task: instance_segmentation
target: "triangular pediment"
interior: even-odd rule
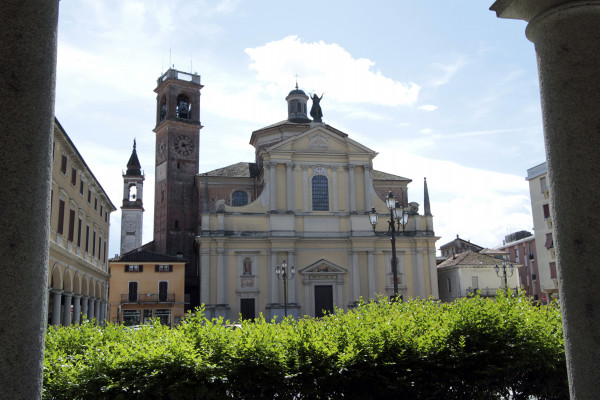
[[[300,270],[299,273],[305,275],[323,275],[342,274],[346,274],[347,270],[331,262],[324,259],[320,259],[320,260]]]
[[[305,153],[350,154],[359,154],[368,155],[372,158],[378,154],[369,148],[353,140],[346,136],[341,135],[336,131],[329,130],[326,126],[317,126],[301,134],[294,136],[275,144],[267,149],[267,152],[273,153],[282,152]]]

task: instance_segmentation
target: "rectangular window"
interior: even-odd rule
[[[144,324],[148,324],[151,322],[152,316],[152,309],[145,309],[143,312],[143,322]]]
[[[96,210],[97,212],[98,200],[96,196],[94,199],[94,210]]]
[[[124,310],[123,313],[123,325],[128,326],[133,326],[140,325],[140,314],[141,314],[140,310]]]
[[[550,275],[551,279],[557,279],[557,275],[556,264],[555,262],[551,262],[549,263],[550,271]]]
[[[105,223],[108,223],[108,212],[106,212],[105,215]]]
[[[88,188],[87,200],[88,204],[91,204],[91,190]]]
[[[541,207],[543,207],[543,215],[545,220],[549,218],[550,218],[549,204],[545,204]]]
[[[67,168],[67,156],[63,155],[62,154],[61,165],[61,172],[64,174],[66,174]]]
[[[472,288],[474,289],[478,289],[479,287],[478,280],[478,276],[472,276]]]
[[[77,181],[77,170],[74,168],[72,168],[71,179],[71,183],[72,185],[76,185]]]
[[[96,238],[96,231],[93,231],[92,248],[92,256],[95,256],[95,252],[96,246],[95,248]]]
[[[102,219],[103,215],[103,205],[101,205],[100,208],[100,216]]]
[[[68,239],[71,243],[72,242],[74,241],[75,221],[75,210],[71,209],[69,215],[69,224]]]
[[[451,284],[451,278],[447,278],[447,283],[448,291],[450,294],[452,289]]]
[[[171,324],[170,325],[171,310],[169,309],[156,309],[155,312],[155,318],[158,318],[161,324],[170,326]]]
[[[61,234],[62,235],[64,231],[64,220],[65,206],[65,202],[61,199],[59,202],[58,222],[57,233]]]
[[[547,233],[546,235],[546,239],[545,246],[547,249],[553,248],[553,240],[552,233]]]
[[[168,282],[166,281],[160,281],[159,284],[159,302],[167,302],[168,300]]]
[[[519,248],[515,249],[515,259],[517,263],[520,263],[520,258],[519,249],[517,249]]]
[[[100,260],[101,256],[102,242],[102,238],[100,237],[98,237],[98,250],[97,259]]]
[[[86,239],[85,252],[88,252],[89,250],[89,226],[86,226]]]
[[[103,255],[103,260],[105,261],[103,261],[106,265],[107,259],[107,243],[105,240],[104,244]]]
[[[84,181],[82,180],[80,180],[80,194],[83,198],[84,192]]]
[[[173,270],[173,265],[155,265],[155,272],[172,272]]]
[[[124,270],[126,272],[143,272],[143,265],[125,265]]]
[[[546,189],[547,191],[547,186],[546,179],[547,178],[543,177],[541,178],[540,179],[540,187],[542,194]]]
[[[78,233],[78,237],[77,244],[80,248],[81,247],[82,231],[82,224],[83,222],[81,218],[79,218]]]

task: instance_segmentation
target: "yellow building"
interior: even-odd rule
[[[180,257],[166,255],[139,249],[110,260],[110,268],[111,278],[110,282],[109,309],[110,321],[127,325],[138,325],[147,323],[153,318],[159,319],[162,324],[171,326],[180,322],[184,315],[184,304],[185,300],[184,291],[185,269],[186,260]]]
[[[109,279],[107,259],[107,248],[109,240],[109,229],[110,213],[116,210],[106,193],[58,121],[55,118],[52,153],[51,214],[48,275],[49,291],[49,301],[48,322],[53,325],[78,323],[83,319],[94,319],[101,321],[105,319]]]
[[[288,119],[251,133],[250,143],[255,149],[255,162],[236,164],[196,176],[200,229],[196,238],[201,303],[205,304],[208,314],[235,319],[256,317],[260,313],[269,319],[276,315],[283,316],[285,307],[292,316],[319,316],[335,307],[346,308],[355,306],[358,300],[393,295],[392,253],[390,236],[386,235],[390,213],[383,200],[390,191],[409,214],[403,234],[396,239],[399,295],[405,298],[438,298],[438,284],[435,243],[438,238],[434,234],[426,186],[424,214],[419,215],[417,203],[409,203],[407,189],[410,179],[374,170],[372,161],[378,153],[351,139],[346,133],[320,121],[322,113],[319,104],[313,101],[312,122],[307,115],[307,95],[296,87],[286,98],[288,105]],[[295,275],[284,284],[276,270],[284,261],[295,269]],[[368,215],[373,206],[382,215],[374,233]]]

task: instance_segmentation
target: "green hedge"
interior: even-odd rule
[[[49,328],[46,337],[44,372],[44,399],[147,399],[168,400],[217,399],[481,399],[562,399],[569,398],[560,312],[557,306],[537,307],[524,296],[500,295],[496,301],[475,297],[446,304],[420,300],[392,303],[381,301],[366,303],[348,312],[338,311],[321,319],[287,319],[274,325],[260,318],[253,322],[244,321],[242,329],[225,328],[223,320],[208,320],[200,316],[191,316],[177,328],[170,329],[157,323],[135,331],[119,325],[99,327],[88,324],[66,328]]]

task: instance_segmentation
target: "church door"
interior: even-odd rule
[[[318,285],[314,287],[315,301],[315,317],[321,317],[325,315],[325,313],[333,313],[333,287],[330,285]]]
[[[255,299],[253,298],[244,298],[240,299],[240,306],[241,316],[243,320],[251,319],[252,321],[255,317]]]

